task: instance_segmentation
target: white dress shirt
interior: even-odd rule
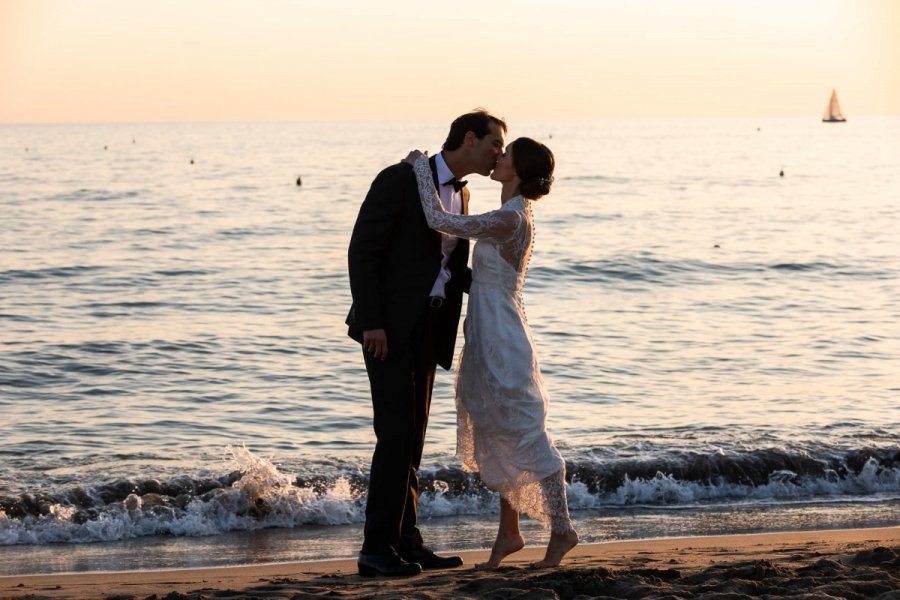
[[[440,184],[438,188],[439,196],[444,209],[448,212],[460,215],[462,208],[462,191],[456,191],[452,185],[444,185],[455,177],[443,158],[442,153],[438,153],[435,158],[438,181]],[[452,278],[448,265],[449,258],[458,243],[458,237],[441,233],[442,257],[440,270],[430,294],[432,296],[445,297],[445,284]]]

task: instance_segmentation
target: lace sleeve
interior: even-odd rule
[[[477,240],[484,240],[492,242],[504,242],[512,237],[523,222],[523,217],[518,211],[496,210],[478,215],[459,215],[446,212],[435,189],[427,155],[421,156],[415,162],[414,169],[417,179],[420,198],[429,227],[446,234]]]

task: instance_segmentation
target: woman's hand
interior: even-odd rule
[[[418,150],[412,150],[401,162],[411,165],[414,165],[415,161],[421,156],[427,156],[427,152],[422,152]]]

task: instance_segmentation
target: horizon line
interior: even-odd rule
[[[441,117],[423,118],[409,118],[393,117],[367,118],[349,117],[341,119],[337,118],[303,119],[241,119],[225,120],[221,119],[197,120],[112,120],[108,121],[86,120],[58,121],[0,121],[0,126],[59,125],[166,125],[189,124],[284,124],[311,123],[323,124],[356,123],[426,123],[440,121]],[[820,121],[822,115],[784,114],[782,115],[711,115],[707,116],[697,115],[632,115],[541,117],[517,117],[522,121],[563,121],[596,120],[619,120],[660,119],[713,120],[740,119],[744,120],[759,119],[807,119]],[[851,115],[848,120],[860,118],[900,118],[900,113],[893,114],[865,114]]]

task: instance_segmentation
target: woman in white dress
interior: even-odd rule
[[[472,282],[464,327],[465,343],[459,362],[456,386],[458,417],[457,452],[465,469],[479,473],[486,486],[501,495],[500,524],[490,559],[479,567],[495,569],[506,556],[525,547],[519,528],[519,513],[525,513],[550,528],[551,536],[544,559],[533,566],[555,566],[579,540],[569,518],[565,488],[565,463],[546,430],[548,398],[540,372],[531,331],[527,323],[522,300],[522,291],[533,242],[532,201],[550,192],[555,157],[546,146],[529,138],[520,138],[510,143],[490,177],[502,184],[500,208],[477,216],[446,213],[435,188],[427,157],[415,150],[404,161],[413,164],[428,226],[443,233],[475,240],[472,263]]]

